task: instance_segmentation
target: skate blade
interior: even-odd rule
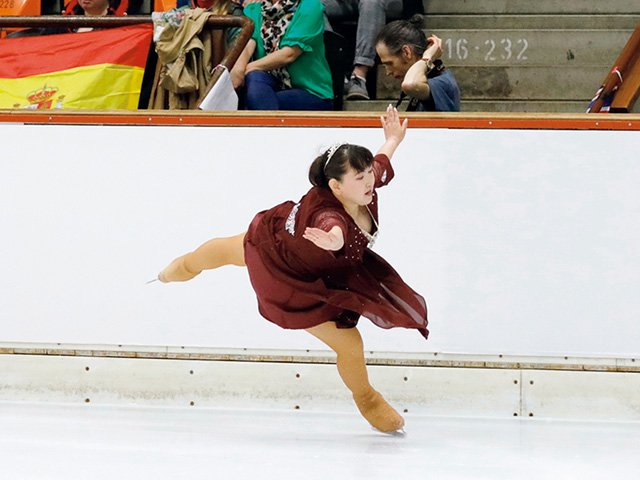
[[[398,430],[386,432],[380,430],[374,427],[370,427],[376,432],[391,436],[396,437],[404,438],[407,434],[405,430],[404,431],[404,427]]]

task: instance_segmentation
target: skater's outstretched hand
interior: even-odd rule
[[[307,227],[303,235],[304,238],[310,241],[320,248],[325,250],[334,251],[340,250],[344,245],[344,239],[341,227],[335,226],[328,232],[318,228]]]
[[[379,149],[378,154],[384,154],[391,158],[396,149],[405,137],[408,125],[408,119],[406,119],[402,122],[400,122],[400,117],[396,108],[389,104],[386,111],[386,114],[380,117],[381,123],[384,131],[385,141],[384,145]]]

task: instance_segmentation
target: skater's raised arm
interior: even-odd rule
[[[390,104],[387,108],[386,115],[380,117],[381,122],[384,132],[385,142],[376,154],[385,154],[390,159],[391,159],[396,149],[405,137],[408,124],[408,119],[406,119],[401,123],[397,109]]]

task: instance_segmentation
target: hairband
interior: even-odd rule
[[[324,164],[324,168],[325,170],[332,157],[338,149],[344,145],[347,145],[344,143],[335,143],[328,150],[327,155],[327,159]]]

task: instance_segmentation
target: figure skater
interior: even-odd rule
[[[338,371],[362,415],[375,429],[389,433],[403,429],[404,419],[369,383],[361,335],[356,327],[359,316],[363,315],[382,328],[400,327],[415,328],[426,338],[428,334],[426,305],[424,299],[410,288],[384,259],[370,250],[379,233],[377,188],[387,185],[395,175],[389,160],[406,134],[407,120],[401,123],[396,109],[389,106],[385,116],[381,118],[385,141],[375,157],[365,147],[349,144],[334,145],[312,162],[309,172],[309,179],[313,186],[297,203],[288,201],[256,215],[246,232],[229,238],[215,238],[170,263],[157,277],[162,282],[187,281],[205,270],[227,265],[246,266],[258,300],[259,311],[268,320],[286,329],[304,329],[336,352]]]

